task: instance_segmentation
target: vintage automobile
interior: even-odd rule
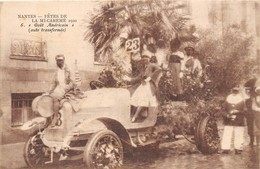
[[[55,162],[57,160],[78,160],[82,158],[88,168],[120,168],[123,164],[123,157],[125,152],[129,151],[133,148],[148,146],[155,147],[165,140],[171,140],[172,131],[164,130],[161,128],[157,130],[158,126],[163,125],[163,117],[158,116],[158,108],[151,107],[146,110],[146,116],[135,122],[131,122],[131,117],[130,94],[129,90],[122,88],[101,88],[84,92],[80,99],[64,99],[61,103],[62,105],[56,119],[53,118],[55,112],[53,112],[53,100],[51,96],[47,95],[43,95],[36,98],[33,102],[33,110],[42,116],[25,123],[21,128],[26,131],[36,126],[38,129],[29,139],[26,143],[24,150],[24,158],[29,167],[35,167]],[[205,154],[210,154],[217,151],[215,144],[218,140],[216,136],[218,132],[215,120],[209,116],[205,116],[200,119],[194,132],[195,138],[193,139],[199,151]],[[58,121],[52,126],[51,120]]]

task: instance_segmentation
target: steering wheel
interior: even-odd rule
[[[94,81],[96,80],[92,81],[91,80],[90,85],[91,89],[93,90],[105,87],[105,84],[99,81]]]

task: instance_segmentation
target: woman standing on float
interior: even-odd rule
[[[161,71],[160,67],[156,64],[154,63],[150,63],[150,59],[152,55],[152,53],[145,51],[142,55],[142,59],[144,66],[144,70],[136,77],[129,79],[125,80],[129,80],[131,84],[140,84],[134,92],[131,98],[131,105],[138,108],[137,109],[134,115],[131,120],[131,122],[135,122],[140,113],[146,108],[151,107],[156,107],[158,106],[158,102],[156,96],[156,86],[155,84],[157,79],[159,78]]]

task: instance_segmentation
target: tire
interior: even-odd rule
[[[119,168],[122,166],[123,162],[123,147],[121,142],[118,136],[113,132],[109,130],[101,130],[91,136],[86,145],[84,153],[84,160],[88,169],[97,169],[102,168],[110,169]]]
[[[202,141],[200,135],[202,124],[203,120],[201,118],[198,122],[198,123],[195,129],[195,136],[194,134],[195,138],[195,143],[198,150],[202,149],[201,148],[201,145]]]
[[[45,165],[45,162],[50,161],[50,152],[48,147],[43,144],[42,140],[41,140],[39,135],[35,135],[30,137],[29,138],[26,143],[24,149],[24,154],[23,152],[24,159],[27,165],[32,168],[37,168]]]
[[[220,140],[219,138],[217,125],[215,120],[209,116],[205,116],[207,117],[203,117],[199,122],[196,128],[195,135],[196,145],[198,150],[204,154],[212,154],[217,152],[218,150]]]

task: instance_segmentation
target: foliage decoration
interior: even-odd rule
[[[146,42],[145,37],[147,35],[151,35],[155,39],[155,43],[159,39],[163,39],[168,42],[175,37],[176,33],[182,34],[183,31],[186,31],[185,38],[183,39],[190,40],[194,40],[194,36],[189,36],[194,32],[187,33],[186,24],[189,19],[187,15],[182,12],[186,7],[186,5],[179,2],[182,1],[176,0],[171,1],[167,0],[145,0],[141,1],[105,1],[99,4],[97,11],[93,13],[90,17],[90,21],[87,22],[87,29],[84,36],[90,43],[94,45],[96,55],[104,58],[108,58],[103,61],[110,61],[113,50],[113,44],[119,37],[122,32],[127,32],[130,38],[139,37],[144,45]]]

